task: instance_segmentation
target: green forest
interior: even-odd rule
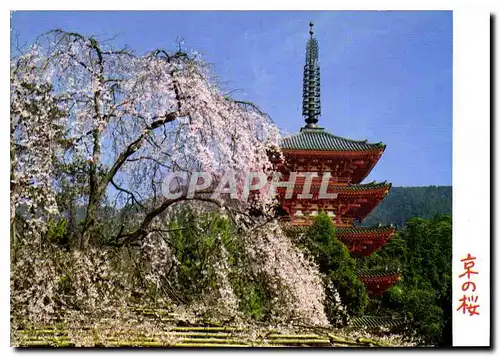
[[[413,217],[431,218],[436,214],[452,214],[452,186],[427,186],[425,187],[392,187],[386,197],[362,223],[363,226],[371,226],[379,223],[384,224],[392,224],[399,228],[403,226],[407,220]]]
[[[358,269],[375,269],[398,268],[402,274],[402,279],[380,298],[371,299],[364,313],[381,316],[398,314],[406,317],[409,322],[408,328],[422,339],[422,343],[443,346],[452,346],[451,298],[452,228],[452,186],[429,186],[427,187],[393,187],[385,199],[362,223],[367,226],[377,224],[394,224],[398,229],[394,238],[381,249],[368,257],[357,260]]]
[[[379,251],[366,258],[358,260],[358,268],[381,269],[388,267],[396,267],[400,269],[403,278],[381,297],[372,299],[365,312],[371,315],[391,315],[398,314],[407,318],[408,324],[407,328],[425,344],[444,346],[451,346],[452,342],[451,306],[452,302],[451,278],[452,270],[452,219],[450,215],[437,215],[430,219],[426,219],[415,217],[407,221],[405,227],[397,232],[394,238]]]

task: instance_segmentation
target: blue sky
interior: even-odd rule
[[[106,39],[118,36],[112,41],[118,47],[126,45],[139,54],[158,48],[175,49],[178,36],[184,37],[184,48],[200,51],[206,60],[214,64],[216,72],[226,84],[228,90],[236,90],[235,97],[253,101],[269,114],[278,126],[288,133],[297,132],[304,123],[301,113],[302,76],[309,21],[315,22],[315,35],[319,42],[322,114],[319,124],[334,134],[357,140],[381,141],[387,144],[386,151],[365,182],[387,180],[398,186],[452,185],[452,12],[394,11],[339,11],[317,12],[308,11],[244,12],[143,11],[139,12],[13,12],[12,17],[12,41],[21,44],[30,43],[40,34],[51,29],[58,28]]]

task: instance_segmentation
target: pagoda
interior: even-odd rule
[[[336,228],[337,237],[347,246],[353,256],[368,256],[379,249],[394,236],[395,230],[394,226],[358,227],[354,226],[354,222],[361,222],[384,198],[391,187],[391,183],[383,182],[362,183],[377,163],[387,146],[381,143],[371,143],[366,140],[356,141],[331,134],[317,124],[321,113],[320,90],[319,46],[313,32],[313,24],[310,23],[310,35],[306,47],[306,59],[304,68],[302,113],[306,123],[297,134],[283,139],[280,146],[284,157],[275,160],[276,167],[282,175],[281,181],[289,181],[292,173],[298,173],[291,197],[285,197],[286,188],[280,186],[277,190],[281,207],[284,212],[284,220],[290,221],[292,225],[309,226],[320,210],[325,211],[331,218]],[[399,279],[399,273],[385,271],[381,273],[362,272],[358,274],[370,295],[381,295]],[[323,179],[327,183],[326,194],[319,189]],[[315,174],[305,177],[306,172]]]

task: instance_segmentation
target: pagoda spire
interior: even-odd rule
[[[306,46],[306,60],[304,68],[303,89],[303,107],[302,114],[305,118],[305,122],[307,123],[306,128],[312,128],[316,127],[316,124],[321,113],[320,96],[320,70],[318,62],[319,57],[318,54],[319,50],[318,41],[313,36],[313,23],[310,21],[310,36]]]

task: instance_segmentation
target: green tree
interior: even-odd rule
[[[228,273],[231,286],[239,301],[239,310],[248,317],[255,320],[261,320],[266,318],[269,311],[270,300],[268,294],[261,281],[257,279],[244,268],[248,264],[243,246],[233,230],[228,219],[216,213],[197,214],[188,207],[179,211],[174,220],[170,222],[169,228],[173,230],[172,234],[178,265],[173,272],[174,287],[177,295],[182,297],[183,301],[190,302],[200,298],[207,289],[214,288],[217,283],[217,275],[212,266],[214,260],[222,260],[221,253],[222,248],[227,252]]]
[[[365,268],[377,268],[383,261],[385,265],[401,266],[403,279],[379,299],[371,305],[370,314],[379,314],[383,315],[401,313],[409,318],[408,333],[419,338],[424,345],[452,346],[452,293],[451,289],[452,243],[452,218],[448,215],[437,215],[430,219],[425,219],[417,217],[412,218],[407,221],[404,229],[400,230],[392,240],[378,252],[359,262]]]
[[[325,285],[332,284],[337,290],[343,303],[346,307],[348,312],[353,315],[358,315],[362,313],[368,302],[368,298],[363,284],[356,275],[356,261],[351,257],[347,248],[341,241],[336,238],[334,225],[326,213],[320,212],[306,234],[305,246],[314,256],[319,266],[321,272],[325,275]],[[327,289],[327,299],[330,292]]]

